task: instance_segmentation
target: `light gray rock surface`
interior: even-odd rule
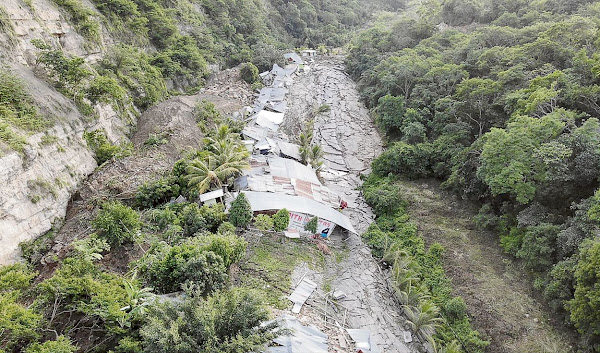
[[[321,175],[325,181],[325,185],[339,194],[348,204],[348,208],[343,211],[351,220],[356,230],[362,234],[374,219],[374,215],[357,189],[361,182],[359,175],[369,171],[371,161],[382,151],[381,139],[364,105],[360,102],[355,83],[343,72],[342,57],[322,59],[312,66],[310,72],[295,79],[288,97],[288,112],[281,128],[292,138],[298,134],[307,117],[307,113],[325,103],[331,107],[330,111],[316,116],[314,127],[315,142],[321,144],[325,153],[324,158],[328,167]],[[343,291],[347,296],[338,302],[348,309],[346,323],[350,328],[370,330],[374,340],[384,352],[394,353],[417,352],[415,344],[405,344],[403,339],[404,323],[401,307],[395,301],[388,287],[386,276],[372,256],[370,250],[362,241],[359,235],[352,235],[345,241],[349,252],[341,263],[328,269],[329,273],[324,274],[310,273],[310,278],[318,279],[323,277],[332,278],[331,288]],[[333,242],[343,242],[339,238]]]

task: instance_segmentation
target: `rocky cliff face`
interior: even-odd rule
[[[20,0],[3,0],[1,4],[4,9],[10,23],[0,34],[0,61],[5,68],[21,78],[43,116],[56,123],[47,131],[28,136],[24,153],[7,150],[0,155],[0,264],[10,263],[18,259],[18,243],[32,239],[49,230],[53,223],[63,218],[71,195],[78,186],[97,166],[92,154],[82,137],[85,130],[101,127],[107,132],[108,138],[114,142],[125,139],[130,128],[109,105],[99,105],[94,107],[97,116],[93,119],[86,118],[77,109],[74,103],[58,92],[44,80],[35,76],[36,60],[35,49],[31,43],[31,39],[40,39],[60,47],[67,53],[84,57],[89,63],[98,60],[103,52],[99,49],[90,49],[84,40],[64,18],[58,8],[49,0],[30,1],[31,6]],[[110,36],[104,35],[100,48],[111,41]]]

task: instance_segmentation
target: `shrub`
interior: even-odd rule
[[[116,46],[105,56],[100,64],[100,71],[107,71],[119,79],[122,84],[130,93],[136,106],[142,110],[145,110],[153,104],[163,99],[167,98],[168,94],[166,86],[160,70],[149,63],[149,56],[139,49],[131,47],[121,46]]]
[[[257,351],[262,350],[267,342],[273,339],[272,329],[275,325],[260,325],[269,318],[269,313],[263,305],[259,297],[252,291],[241,289],[235,289],[218,293],[206,299],[199,293],[186,298],[180,303],[168,301],[150,308],[147,322],[140,331],[144,344],[144,352],[151,353],[160,353],[164,352],[179,353],[212,352],[231,353]]]
[[[253,212],[250,204],[245,194],[241,192],[232,203],[231,208],[229,212],[229,217],[230,221],[234,226],[239,227],[245,228],[251,221],[253,216]]]
[[[96,103],[100,102],[105,103],[116,103],[120,102],[124,99],[126,92],[119,84],[115,78],[103,76],[96,76],[90,83],[86,90],[86,96],[92,103]]]
[[[262,231],[269,231],[273,229],[274,225],[273,219],[269,215],[263,214],[258,214],[254,219],[254,224],[256,228]]]
[[[37,272],[32,271],[27,265],[20,263],[16,263],[18,264],[8,265],[0,267],[0,292],[13,291],[20,291],[26,289],[30,286],[31,280],[37,276]]]
[[[68,258],[63,261],[60,268],[54,273],[52,277],[39,284],[41,302],[49,308],[53,308],[53,303],[57,303],[56,323],[63,323],[68,325],[71,315],[77,315],[91,322],[97,322],[97,331],[102,332],[122,333],[126,325],[132,317],[125,311],[120,309],[131,304],[121,276],[101,271],[93,262],[80,258]],[[54,329],[60,330],[61,326]]]
[[[26,90],[22,81],[9,72],[4,70],[0,70],[0,123],[4,122],[14,127],[28,131],[36,132],[41,131],[48,127],[49,122],[41,116],[31,96]]]
[[[185,287],[192,287],[199,293],[205,295],[224,287],[227,278],[226,269],[223,258],[211,251],[206,251],[202,245],[185,243],[180,245],[171,247],[165,244],[158,245],[138,261],[137,267],[144,279],[160,293],[168,293],[178,291]]]
[[[53,0],[56,4],[60,6],[68,12],[75,27],[79,31],[83,37],[94,42],[100,42],[100,24],[94,19],[95,13],[91,9],[84,6],[81,0]]]
[[[207,229],[212,232],[216,232],[219,228],[223,222],[225,222],[227,218],[227,214],[225,212],[225,207],[222,203],[218,203],[213,205],[203,205],[200,209],[200,213],[205,220]]]
[[[205,218],[202,216],[200,208],[196,203],[191,203],[184,207],[181,213],[181,225],[183,228],[184,236],[190,236],[202,230],[207,230],[207,224]]]
[[[102,209],[98,213],[98,214],[92,222],[92,226],[97,233],[99,237],[104,238],[112,245],[120,245],[125,242],[132,241],[141,227],[141,222],[138,214],[131,208],[119,202],[107,202],[102,205]]]
[[[246,241],[242,238],[234,234],[218,235],[210,234],[193,238],[188,241],[188,243],[198,247],[203,251],[209,251],[213,252],[222,258],[225,266],[228,267],[242,259],[245,253],[247,245]]]
[[[374,173],[379,176],[384,177],[390,174],[405,175],[411,178],[425,178],[431,176],[431,164],[430,160],[432,155],[432,148],[430,144],[426,143],[422,143],[415,145],[410,145],[403,142],[396,142],[388,149],[373,161],[372,166]]]
[[[282,231],[286,230],[289,224],[290,217],[289,214],[288,210],[284,208],[280,210],[272,217],[273,221],[273,226],[275,231]]]
[[[462,297],[455,297],[450,300],[446,302],[443,308],[446,317],[453,321],[462,319],[466,316],[467,312],[466,313],[467,308],[465,303]]]
[[[315,234],[317,231],[318,221],[318,217],[314,217],[309,220],[309,221],[304,227],[304,229],[312,234]]]
[[[243,64],[240,70],[240,77],[245,81],[250,84],[252,84],[258,81],[259,79],[259,71],[257,67],[253,64],[251,63],[246,63],[244,64]]]
[[[108,140],[105,133],[101,130],[94,130],[96,131],[86,132],[83,136],[87,144],[94,153],[96,161],[100,165],[109,160],[113,158],[123,157],[129,153],[122,147],[118,145],[112,145]]]
[[[176,212],[167,206],[166,208],[162,209],[156,209],[152,210],[149,216],[151,222],[157,226],[159,230],[163,230],[167,229],[170,225],[175,225],[179,226],[180,220]]]
[[[373,208],[378,215],[388,214],[404,208],[406,206],[406,202],[401,197],[399,188],[386,179],[382,179],[382,182],[371,182],[370,180],[363,184],[363,191],[365,199],[369,205]]]
[[[152,181],[146,182],[138,188],[135,198],[137,206],[144,208],[150,208],[168,202],[171,198],[179,196],[180,192],[180,187],[177,182],[178,182],[177,178],[173,176],[163,178]]]
[[[207,129],[210,124],[215,124],[220,121],[222,117],[220,113],[212,102],[205,100],[203,100],[195,106],[193,113],[197,124],[203,129]]]
[[[77,351],[78,347],[72,344],[68,338],[62,335],[57,337],[56,341],[47,341],[43,343],[35,343],[29,346],[25,351],[25,353],[73,353]]]
[[[236,230],[235,226],[229,222],[223,222],[218,228],[217,233],[220,235],[235,234],[235,230]]]
[[[42,316],[31,309],[25,307],[18,302],[19,293],[11,292],[0,292],[0,341],[2,349],[5,349],[10,352],[14,348],[21,346],[26,342],[39,337],[38,329],[41,330],[41,322]]]

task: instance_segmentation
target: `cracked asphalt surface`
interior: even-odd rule
[[[298,135],[312,111],[325,104],[330,106],[330,111],[316,115],[314,123],[314,141],[323,147],[326,170],[320,173],[326,186],[340,195],[348,204],[348,208],[342,212],[348,216],[359,233],[363,233],[374,219],[374,215],[357,188],[361,184],[360,173],[369,173],[371,161],[383,150],[381,138],[372,121],[366,108],[360,101],[356,85],[344,71],[343,57],[332,57],[322,59],[311,65],[311,71],[296,78],[289,89],[288,102],[288,111],[280,130],[288,134],[292,140]],[[386,276],[372,256],[370,250],[362,241],[359,235],[352,234],[346,241],[349,253],[339,265],[327,269],[326,277],[332,278],[331,287],[345,292],[347,297],[339,301],[347,310],[347,327],[370,330],[374,341],[385,352],[401,353],[417,351],[415,344],[404,344],[403,335],[405,328],[401,307],[395,301],[387,284]],[[342,239],[331,239],[336,243]]]

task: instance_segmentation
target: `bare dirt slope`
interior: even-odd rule
[[[413,221],[418,225],[419,231],[428,244],[438,242],[445,246],[444,266],[447,274],[452,280],[455,294],[464,298],[476,329],[489,338],[491,343],[487,351],[491,353],[526,352],[570,352],[573,348],[560,344],[569,340],[564,333],[559,333],[552,325],[552,319],[544,309],[543,305],[534,298],[531,286],[531,279],[526,276],[520,266],[503,254],[497,240],[497,235],[490,232],[477,230],[471,220],[477,211],[474,206],[442,191],[437,181],[401,181],[400,185],[404,195],[410,203],[409,210]]]
[[[127,200],[134,198],[138,187],[147,181],[159,178],[170,171],[174,163],[188,151],[200,147],[204,134],[196,122],[193,113],[196,104],[204,100],[211,101],[224,116],[228,116],[240,110],[253,99],[253,95],[250,86],[239,78],[239,69],[235,68],[219,72],[209,79],[205,87],[198,94],[190,96],[176,96],[158,104],[145,111],[139,119],[137,129],[131,138],[134,147],[131,155],[123,158],[109,161],[89,176],[70,200],[65,219],[57,229],[49,245],[50,250],[40,262],[45,265],[43,275],[47,276],[53,272],[58,259],[67,256],[71,249],[70,245],[72,241],[87,237],[93,231],[90,225],[98,205],[103,201],[112,198]],[[122,253],[108,255],[104,261],[113,271],[126,272],[128,260],[139,257],[141,249],[125,248]],[[144,145],[150,134],[164,134],[167,140],[165,144],[154,146]],[[116,256],[113,262],[111,256]]]

